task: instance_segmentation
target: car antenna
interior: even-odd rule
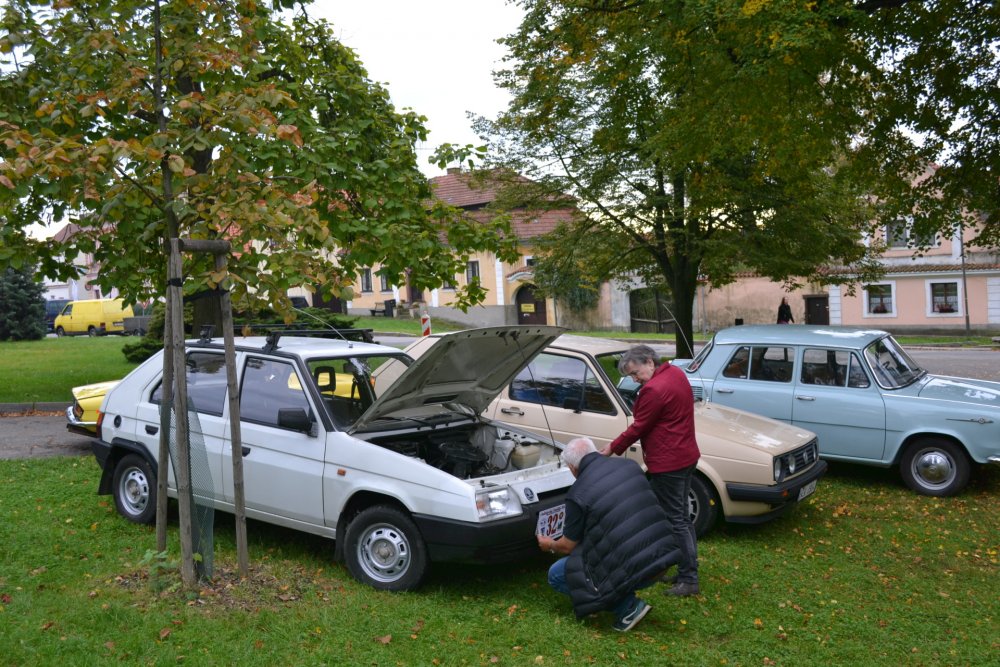
[[[293,306],[292,309],[293,310],[300,314],[311,318],[319,322],[320,324],[336,333],[340,338],[348,344],[348,349],[353,348],[353,342],[343,335],[343,334],[338,328],[334,327],[324,320],[308,312],[304,309],[297,308]]]
[[[701,398],[695,401],[700,400],[707,404],[709,402],[709,398],[705,392],[705,383],[700,374],[700,363],[693,368],[687,367],[692,371],[697,374],[702,386],[702,394]],[[694,348],[693,341],[688,339],[684,334],[683,329],[678,329],[678,331],[692,353],[692,360],[696,359],[697,355],[694,352]],[[661,307],[665,309],[668,314],[676,324],[677,320],[667,304],[661,304]]]

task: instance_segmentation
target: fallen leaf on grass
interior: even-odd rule
[[[384,645],[388,645],[392,640],[392,634],[374,638],[375,641]]]
[[[170,636],[172,632],[170,628],[163,628],[159,633],[160,640],[166,640]]]

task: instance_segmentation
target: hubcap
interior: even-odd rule
[[[357,549],[358,560],[367,575],[380,582],[392,582],[402,577],[408,568],[410,557],[410,550],[408,542],[404,534],[392,525],[386,524],[378,524],[370,527],[359,542]]]
[[[147,479],[140,469],[130,469],[122,478],[120,485],[120,497],[125,508],[133,515],[140,515],[145,509],[149,499],[149,487]]]
[[[927,450],[919,453],[914,459],[912,468],[915,477],[930,486],[944,486],[950,483],[954,479],[956,472],[952,460],[939,450]]]

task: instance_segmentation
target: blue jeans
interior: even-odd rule
[[[695,465],[680,470],[650,475],[650,484],[666,514],[672,526],[672,531],[680,552],[677,580],[680,583],[698,583],[698,565],[696,536],[695,529],[690,519],[689,498],[691,483]]]
[[[553,563],[548,572],[548,582],[553,589],[568,596],[570,593],[566,580],[565,570],[568,557],[562,557]],[[631,610],[634,605],[637,598],[634,591],[630,592],[614,604],[610,611],[615,615],[616,619],[620,619]],[[649,581],[638,588],[644,588],[654,583]]]

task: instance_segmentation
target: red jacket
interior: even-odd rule
[[[641,388],[633,408],[634,423],[610,444],[612,453],[621,454],[631,445],[640,439],[647,471],[653,474],[680,470],[696,463],[700,456],[695,434],[694,411],[694,401],[691,387],[683,371],[667,362],[657,367],[652,377]]]

